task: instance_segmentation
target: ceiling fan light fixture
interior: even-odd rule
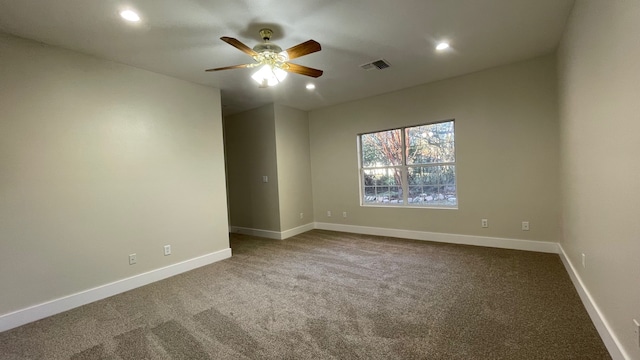
[[[260,30],[260,34],[264,42],[251,48],[235,38],[224,36],[219,39],[252,57],[255,62],[248,64],[243,64],[207,69],[204,71],[216,71],[232,69],[253,68],[260,68],[251,77],[262,87],[274,86],[283,81],[289,72],[311,77],[316,78],[322,75],[324,71],[289,62],[290,60],[304,56],[321,50],[321,45],[314,40],[309,40],[289,48],[283,51],[281,47],[269,41],[273,32],[269,29],[265,28]]]
[[[259,85],[263,86],[265,85],[269,87],[274,86],[283,81],[287,77],[287,72],[282,69],[268,65],[264,65],[257,71],[251,76],[253,80],[257,82]]]

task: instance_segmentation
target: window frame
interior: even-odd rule
[[[360,206],[365,207],[396,208],[427,209],[456,210],[459,208],[457,164],[457,155],[455,119],[444,120],[379,130],[361,133],[357,134],[358,175],[359,187],[359,198]],[[433,163],[408,165],[406,153],[406,129],[415,127],[435,125],[448,122],[452,123],[454,137],[453,162],[441,162]],[[453,166],[455,175],[454,181],[456,204],[451,206],[443,205],[413,205],[408,200],[409,193],[408,174],[410,168],[436,167],[437,166]],[[363,159],[362,136],[365,135],[379,133],[394,130],[400,130],[401,134],[401,142],[402,164],[374,167],[363,167]],[[374,170],[376,169],[399,169],[401,174],[401,179],[402,183],[400,187],[403,195],[402,199],[402,203],[389,203],[385,204],[377,203],[365,203],[364,198],[366,185],[365,184],[365,170]]]

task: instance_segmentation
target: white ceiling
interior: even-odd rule
[[[0,0],[0,31],[70,49],[221,89],[224,114],[230,114],[275,102],[304,110],[308,110],[375,95],[550,53],[557,47],[574,0],[311,0],[227,0]],[[252,47],[260,41],[257,30],[266,26],[274,30],[273,41],[285,49],[312,38],[322,44],[322,51],[297,59],[292,62],[324,70],[324,75],[316,79],[293,74],[276,87],[260,90],[250,78],[251,69],[239,69],[205,74],[204,69],[252,62],[250,57],[220,40],[221,35],[233,37]],[[388,60],[393,67],[383,70],[365,71],[358,66],[380,58]],[[119,11],[128,8],[136,10],[143,19],[140,23],[126,23],[118,16]],[[434,50],[435,42],[448,39],[453,48],[440,54]],[[307,91],[304,85],[310,81],[317,85],[316,91]]]

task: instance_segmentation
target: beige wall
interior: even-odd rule
[[[312,195],[308,113],[303,111],[276,104],[274,105],[275,115],[276,142],[280,214],[281,230],[286,231],[313,222],[313,204]],[[300,218],[300,213],[303,213],[303,219]]]
[[[0,315],[6,313],[229,247],[224,172],[220,98],[219,91],[146,71],[0,34],[0,211]],[[130,266],[127,259],[129,253],[137,253],[138,264]],[[172,244],[173,255],[163,256],[164,244]]]
[[[310,112],[310,130],[314,209],[317,221],[366,226],[547,241],[558,241],[560,236],[559,221],[557,92],[554,55],[493,69]],[[359,186],[356,135],[360,133],[455,118],[459,210],[364,207],[359,206]],[[530,221],[531,231],[521,232],[522,220]],[[482,217],[489,219],[489,229],[480,227]],[[332,211],[333,217],[326,217],[326,211]],[[343,210],[349,214],[346,219],[341,216]]]
[[[640,220],[640,162],[638,158],[640,151],[640,42],[640,1],[577,1],[559,50],[559,69],[564,236],[562,246],[576,268],[586,287],[630,358],[639,359],[638,334],[634,333],[633,318],[640,320]],[[581,265],[581,253],[586,254],[586,268]]]
[[[225,135],[225,142],[229,195],[230,225],[240,227],[273,231],[280,231],[280,213],[278,191],[278,171],[277,167],[274,110],[274,106],[270,104],[257,109],[225,117],[224,121]],[[262,176],[268,176],[268,183],[263,183]]]
[[[245,112],[225,117],[225,146],[227,157],[230,219],[230,226],[237,227],[280,232],[313,222],[313,213],[309,153],[309,141],[308,114],[303,111],[275,104],[271,104]],[[269,179],[269,183],[263,183],[261,178],[266,175]],[[305,215],[300,220],[300,213]]]

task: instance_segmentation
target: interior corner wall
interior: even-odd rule
[[[640,133],[640,44],[640,1],[610,1],[584,0],[577,1],[571,15],[558,53],[563,205],[563,248],[604,319],[629,359],[640,359],[638,336],[632,319],[640,320],[640,260],[640,223],[637,218],[640,213],[640,141],[638,137]],[[585,253],[585,268],[580,264]]]
[[[560,209],[556,64],[554,54],[535,59],[330,107],[309,112],[314,213],[318,222],[442,233],[557,242],[560,236]],[[458,210],[442,209],[371,207],[360,206],[357,134],[450,119],[455,119],[457,189],[459,205]],[[521,231],[521,223],[524,219],[530,222],[530,231]],[[489,219],[489,228],[481,228],[481,218]],[[335,216],[347,211],[347,217]],[[334,216],[325,216],[331,210]]]
[[[280,218],[281,229],[284,231],[293,229],[314,222],[313,208],[310,157],[309,130],[308,113],[304,111],[276,104],[274,108],[275,112],[275,126],[279,196]]]
[[[225,249],[229,249],[223,153],[221,110],[219,90],[7,35],[0,35],[0,303],[0,315]],[[129,266],[127,256],[132,253],[137,253],[137,264]],[[172,256],[163,256],[164,244],[172,245]]]
[[[230,225],[236,227],[279,232],[281,230],[278,185],[278,175],[276,151],[276,139],[274,105],[270,104],[259,108],[228,116],[224,119],[226,159],[228,177]],[[267,177],[268,182],[263,182],[263,176]]]

